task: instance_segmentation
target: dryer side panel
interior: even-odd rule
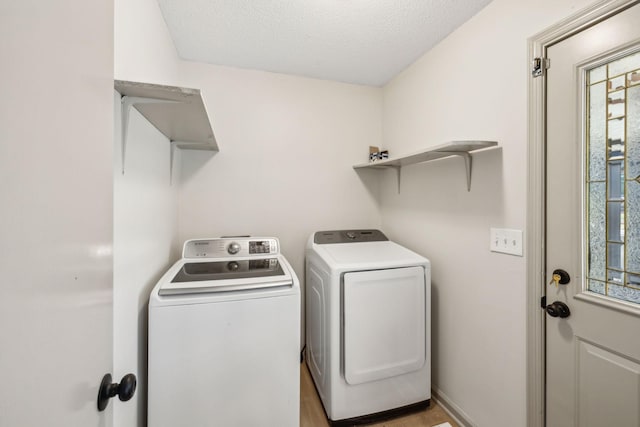
[[[307,353],[307,363],[316,382],[316,386],[320,389],[324,390],[326,374],[326,362],[327,356],[326,335],[326,307],[325,288],[328,278],[312,264],[308,264],[306,279],[306,331]]]
[[[360,384],[400,375],[419,370],[425,364],[427,347],[426,314],[426,300],[427,296],[424,267],[415,267],[346,273],[344,277],[343,296],[343,353],[345,381],[352,385]]]

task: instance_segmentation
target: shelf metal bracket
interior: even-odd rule
[[[139,104],[167,104],[178,103],[181,101],[177,101],[162,99],[145,97],[125,96],[127,95],[121,97],[121,115],[122,119],[121,150],[121,161],[122,173],[124,176],[125,170],[125,164],[127,140],[128,128],[130,117],[130,108]]]
[[[469,193],[471,189],[472,167],[472,155],[467,152],[455,152],[439,151],[437,152],[452,156],[458,156],[464,159],[466,173],[467,189]],[[396,165],[385,165],[384,168],[391,168],[395,169],[397,178],[397,191],[399,195],[401,192],[401,172],[402,166]]]
[[[395,169],[397,177],[397,191],[399,195],[401,192],[401,166],[389,166]]]
[[[441,153],[445,153],[449,154],[453,156],[458,156],[463,157],[465,164],[467,187],[468,192],[470,192],[471,187],[472,165],[472,155],[467,152],[452,152],[438,151]]]
[[[170,170],[170,181],[169,183],[171,187],[173,183],[174,164],[175,156],[175,151],[177,148],[178,141],[170,141],[170,166],[169,164]]]

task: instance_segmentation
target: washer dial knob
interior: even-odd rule
[[[234,255],[238,253],[240,251],[241,247],[237,242],[234,242],[230,243],[227,249],[228,253],[232,255]]]

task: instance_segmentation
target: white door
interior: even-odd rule
[[[640,6],[636,5],[549,48],[550,67],[547,72],[547,181],[546,278],[550,283],[554,269],[563,269],[571,276],[568,284],[546,284],[546,304],[564,303],[571,312],[566,318],[546,316],[546,420],[549,427],[640,426],[640,35]],[[562,306],[556,304],[550,312],[562,315]]]
[[[0,427],[110,427],[110,411],[98,412],[96,400],[101,377],[112,369],[112,242],[113,58],[113,2],[72,0],[54,1],[17,0],[0,2],[0,24],[3,34],[0,50],[2,65],[0,87]]]

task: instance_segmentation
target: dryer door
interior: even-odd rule
[[[423,267],[410,267],[404,268],[346,273],[343,284],[343,353],[345,380],[352,385],[400,375],[420,369],[425,364],[426,348],[426,306],[425,271]]]

